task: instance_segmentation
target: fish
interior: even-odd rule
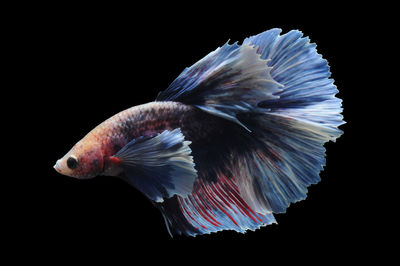
[[[193,236],[228,230],[245,233],[276,222],[274,214],[285,213],[290,204],[306,199],[309,185],[318,183],[326,161],[324,144],[330,141],[335,142],[344,132],[338,127],[345,123],[342,114],[342,100],[336,96],[338,90],[332,78],[328,62],[317,52],[316,45],[298,29],[283,34],[281,29],[275,28],[245,39],[241,44],[228,42],[183,71],[165,90],[160,92],[154,101],[129,108],[102,122],[79,141],[53,166],[60,174],[80,179],[89,179],[101,175],[121,178],[150,200],[163,216],[170,237],[178,235]]]

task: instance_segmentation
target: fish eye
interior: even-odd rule
[[[78,161],[76,157],[72,156],[70,156],[67,161],[67,165],[70,169],[74,169],[78,167]]]

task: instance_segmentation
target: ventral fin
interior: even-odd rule
[[[167,130],[153,137],[140,137],[131,141],[126,145],[116,154],[112,157],[119,159],[123,170],[121,177],[131,184],[143,193],[150,199],[156,202],[163,202],[164,199],[177,195],[184,197],[192,192],[193,184],[197,177],[197,172],[194,167],[193,157],[191,156],[190,141],[185,141],[181,130],[178,128],[171,131]]]

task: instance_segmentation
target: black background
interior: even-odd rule
[[[32,147],[25,155],[33,166],[20,165],[20,170],[29,172],[19,179],[21,196],[13,196],[20,201],[20,208],[13,208],[16,219],[10,232],[18,236],[20,242],[34,243],[40,238],[49,247],[83,249],[94,247],[128,247],[139,244],[154,250],[160,242],[227,240],[259,240],[265,249],[281,250],[283,254],[299,249],[338,248],[336,252],[351,252],[352,246],[369,239],[365,233],[373,217],[366,214],[365,199],[360,197],[366,177],[360,169],[359,157],[363,150],[366,137],[360,128],[366,121],[359,106],[369,89],[368,84],[361,82],[369,75],[365,55],[369,48],[365,46],[366,33],[375,29],[369,22],[367,13],[361,16],[355,9],[323,7],[318,11],[293,8],[288,14],[285,7],[271,9],[266,5],[253,6],[232,11],[223,8],[217,10],[208,6],[203,9],[171,9],[167,6],[149,10],[133,7],[70,7],[35,7],[35,11],[19,22],[19,31],[15,32],[13,42],[16,49],[14,64],[10,68],[20,69],[24,74],[15,80],[15,87],[25,87],[15,91],[33,107],[26,110],[24,125],[28,124],[29,136],[34,136]],[[108,177],[97,177],[91,180],[77,180],[57,174],[53,168],[54,163],[88,132],[107,118],[127,108],[154,100],[158,92],[166,88],[184,68],[191,65],[229,40],[241,42],[245,38],[275,27],[282,28],[284,32],[297,28],[318,45],[317,50],[329,61],[333,78],[340,92],[337,96],[343,100],[345,125],[341,127],[345,133],[336,143],[327,143],[327,164],[318,185],[311,186],[306,200],[292,205],[285,214],[276,215],[278,223],[244,235],[233,231],[226,231],[195,237],[178,236],[172,239],[168,234],[161,215],[143,195],[122,181]]]

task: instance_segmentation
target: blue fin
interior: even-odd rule
[[[162,202],[165,198],[169,198],[175,195],[185,196],[192,192],[193,184],[197,177],[197,172],[194,167],[193,159],[191,155],[190,141],[184,141],[184,137],[179,128],[169,131],[167,130],[153,137],[141,137],[130,142],[126,145],[114,156],[121,160],[124,172],[122,177],[152,200],[156,202]]]
[[[330,74],[329,65],[316,50],[316,45],[312,43],[298,31],[294,30],[282,35],[280,29],[273,29],[244,40],[242,46],[226,44],[187,69],[164,91],[156,99],[160,101],[177,101],[198,107],[221,121],[212,125],[217,127],[214,132],[209,131],[206,142],[193,142],[192,147],[198,175],[192,192],[185,197],[177,195],[162,202],[159,206],[172,233],[191,235],[208,233],[228,229],[242,232],[275,222],[273,213],[284,213],[290,204],[306,198],[308,186],[320,182],[319,174],[325,164],[325,151],[324,144],[329,141],[334,141],[343,133],[338,127],[344,123],[342,114],[341,100],[334,96],[338,91]],[[247,131],[231,122],[244,126]]]
[[[227,44],[209,54],[191,67],[185,69],[178,77],[166,90],[159,93],[156,101],[176,101],[195,106],[209,113],[235,122],[248,129],[244,123],[237,118],[238,113],[275,113],[297,119],[319,124],[333,129],[344,123],[341,113],[341,100],[335,97],[337,90],[330,76],[329,65],[316,50],[316,45],[310,42],[308,37],[302,37],[302,32],[294,30],[280,36],[281,29],[272,29],[252,37],[246,38],[241,46],[236,44],[231,45]],[[337,129],[337,137],[342,133]]]
[[[270,75],[277,82],[283,85],[282,90],[274,94],[277,98],[260,101],[259,106],[267,108],[269,113],[285,116],[298,120],[313,123],[320,127],[327,127],[337,132],[331,137],[331,141],[340,136],[342,132],[337,127],[344,124],[341,105],[341,100],[334,96],[338,91],[334,84],[334,80],[329,78],[331,74],[328,63],[317,51],[315,43],[310,43],[309,37],[303,37],[301,31],[293,30],[283,35],[280,35],[281,29],[272,29],[244,40],[243,44],[255,46],[262,59],[268,59],[268,66],[271,67]]]
[[[280,98],[272,94],[279,92],[281,85],[272,79],[270,75],[271,68],[267,66],[267,60],[261,59],[255,48],[248,45],[239,46],[236,43],[232,45],[226,44],[208,55],[192,66],[184,70],[172,84],[164,91],[159,94],[156,101],[177,101],[195,106],[206,112],[216,115],[235,122],[245,127],[236,117],[237,113],[250,112],[254,112],[259,109],[257,105],[260,100],[272,100]]]
[[[273,29],[246,39],[243,44],[255,46],[262,59],[268,59],[268,65],[271,69],[270,74],[273,79],[283,85],[282,90],[274,94],[279,98],[260,101],[257,105],[269,110],[263,115],[242,116],[241,120],[254,134],[254,138],[246,141],[252,143],[255,148],[240,159],[242,167],[238,170],[241,174],[238,183],[242,196],[253,209],[261,213],[278,213],[285,212],[287,207],[292,203],[306,198],[307,187],[320,181],[319,173],[325,164],[325,154],[324,143],[328,141],[335,141],[343,132],[337,127],[344,124],[342,113],[341,100],[334,96],[338,91],[330,75],[328,64],[316,50],[316,45],[309,42],[308,37],[303,37],[301,32],[294,30],[280,36],[281,29]]]
[[[248,151],[237,155],[237,164],[233,166],[233,174],[239,177],[237,182],[240,194],[247,203],[253,210],[263,214],[270,213],[284,213],[290,204],[305,199],[307,195],[307,187],[320,181],[319,174],[325,164],[325,152],[324,143],[336,137],[338,130],[327,127],[320,127],[315,124],[288,118],[284,116],[259,114],[242,118],[253,133],[251,137],[242,139],[248,147]]]
[[[272,213],[263,214],[253,211],[240,196],[235,180],[220,174],[216,182],[207,182],[201,179],[196,181],[193,193],[184,198],[179,196],[168,199],[157,205],[161,211],[165,219],[168,230],[171,235],[176,234],[183,234],[193,236],[200,234],[206,234],[223,230],[234,230],[245,234],[248,229],[253,231],[262,227],[276,222]]]

